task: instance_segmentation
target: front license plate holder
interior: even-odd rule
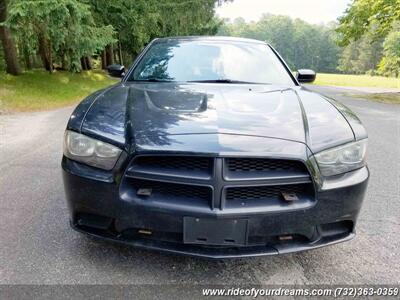
[[[210,219],[204,218],[184,217],[183,221],[183,239],[185,244],[195,244],[232,246],[236,245],[241,246],[246,245],[247,241],[248,219]]]

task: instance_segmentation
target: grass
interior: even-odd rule
[[[360,94],[345,94],[348,96],[355,98],[365,99],[369,100],[383,103],[396,104],[400,104],[400,92],[398,93],[382,93]]]
[[[69,105],[76,103],[92,92],[115,83],[117,80],[109,77],[103,71],[88,71],[77,74],[59,71],[52,74],[41,70],[35,70],[26,72],[19,76],[12,76],[4,73],[0,73],[0,111],[32,111],[52,109]]]
[[[365,87],[393,88],[400,88],[400,78],[391,78],[378,76],[360,75],[331,74],[317,73],[315,84],[320,85],[342,86]]]
[[[77,103],[93,91],[100,89],[115,83],[117,79],[111,78],[101,71],[88,71],[77,74],[59,71],[52,74],[41,70],[35,70],[24,73],[20,76],[15,77],[4,73],[0,73],[0,113],[6,111],[32,111],[52,109]],[[400,79],[375,76],[359,75],[325,74],[318,72],[315,84],[324,85],[367,87],[396,88],[400,88]],[[400,103],[400,93],[381,93],[377,94],[363,94],[362,96],[350,95],[354,97],[366,98],[372,100],[387,103]]]

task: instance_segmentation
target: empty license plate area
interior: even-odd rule
[[[237,219],[221,220],[202,218],[184,217],[184,222],[183,235],[184,243],[191,244],[223,245],[225,246],[232,245],[245,245],[247,242],[247,228],[248,220],[244,219]]]

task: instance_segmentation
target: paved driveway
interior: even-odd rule
[[[358,235],[354,241],[312,251],[281,256],[221,261],[213,261],[148,252],[92,240],[71,230],[68,225],[68,216],[61,178],[60,161],[62,153],[62,138],[64,129],[72,108],[36,113],[28,113],[0,116],[0,283],[25,284],[76,284],[117,284],[143,283],[158,284],[168,283],[213,284],[353,284],[400,283],[400,176],[400,106],[351,99],[341,95],[343,91],[336,88],[312,87],[322,92],[336,97],[352,108],[360,117],[368,129],[370,137],[368,157],[370,168],[372,173],[367,197],[358,224]]]

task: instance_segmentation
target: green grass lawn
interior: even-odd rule
[[[76,103],[92,92],[115,83],[117,79],[111,78],[101,71],[86,71],[79,74],[58,71],[53,74],[40,70],[26,72],[19,76],[12,76],[4,73],[0,73],[0,111],[30,111],[51,109]]]
[[[317,77],[315,83],[315,84],[320,85],[342,86],[365,87],[395,88],[400,88],[400,78],[391,78],[378,76],[360,75],[331,74],[317,73]]]
[[[400,104],[400,92],[398,93],[380,93],[360,94],[355,94],[349,93],[345,95],[358,99],[366,100],[365,99],[378,102],[392,104]]]
[[[51,109],[73,104],[78,102],[92,92],[115,83],[118,79],[111,78],[101,71],[88,71],[77,74],[59,71],[52,74],[41,70],[35,70],[24,73],[20,76],[15,77],[4,73],[0,73],[0,113],[3,111],[31,111]],[[400,88],[400,79],[374,76],[360,75],[324,74],[318,72],[315,84],[325,85],[371,87],[394,88]],[[390,103],[399,103],[398,95],[388,94],[377,95],[373,94],[371,100]]]

